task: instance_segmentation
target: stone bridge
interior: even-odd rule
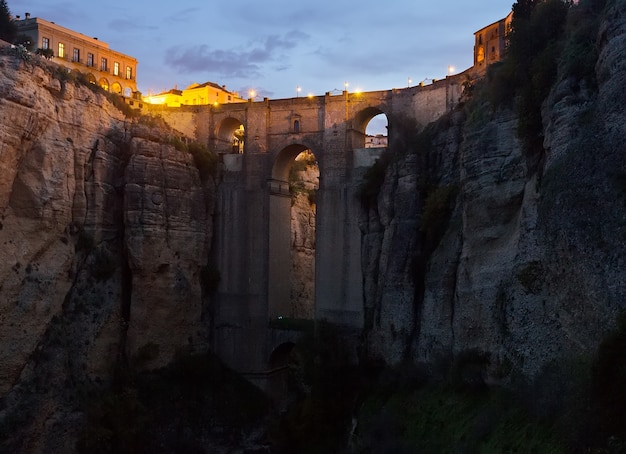
[[[214,347],[218,355],[237,371],[259,378],[272,369],[272,353],[282,345],[293,343],[298,335],[293,330],[272,328],[270,322],[290,313],[291,234],[290,227],[291,198],[287,179],[292,162],[301,151],[310,150],[317,159],[320,175],[316,200],[315,277],[315,321],[323,319],[358,330],[362,327],[364,318],[361,261],[361,235],[358,225],[359,202],[355,194],[366,168],[372,165],[382,150],[365,148],[366,127],[370,120],[381,113],[387,115],[389,141],[393,142],[395,118],[410,117],[422,127],[452,109],[459,102],[464,76],[460,74],[423,86],[392,90],[331,95],[239,103],[171,109],[164,116],[170,124],[219,152],[223,163],[222,179],[219,183],[214,225],[213,264],[219,271],[221,278],[214,308]],[[242,124],[245,132],[242,150],[233,147],[233,136]]]

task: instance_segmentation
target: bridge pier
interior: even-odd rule
[[[232,132],[243,125],[245,133],[243,154],[224,154],[221,178],[217,190],[212,259],[222,278],[214,300],[212,319],[214,336],[213,346],[218,356],[232,368],[259,382],[271,371],[269,360],[277,341],[268,324],[273,318],[290,315],[290,200],[287,180],[291,164],[298,152],[312,150],[319,164],[320,182],[316,197],[315,318],[358,331],[364,325],[363,279],[361,265],[361,234],[358,223],[360,206],[356,193],[365,168],[371,166],[382,150],[363,150],[366,122],[381,112],[388,116],[391,143],[394,121],[405,116],[424,126],[452,109],[460,99],[462,74],[428,86],[364,93],[344,93],[340,95],[221,105],[197,111],[195,115],[197,140],[210,144],[223,143],[225,147]]]

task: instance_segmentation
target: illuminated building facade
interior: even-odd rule
[[[474,70],[483,74],[490,64],[500,61],[504,55],[506,44],[507,35],[509,31],[512,18],[512,11],[506,17],[483,28],[474,33],[475,37],[474,54]]]
[[[154,95],[145,96],[144,101],[151,104],[166,105],[169,107],[179,107],[183,105],[205,105],[220,104],[238,102],[245,102],[247,101],[239,97],[238,93],[228,91],[225,86],[221,86],[212,82],[206,82],[202,84],[193,83],[184,90],[172,89],[166,92]]]
[[[376,148],[387,147],[388,143],[388,136],[381,134],[375,135],[367,135],[365,138],[365,148]]]
[[[52,51],[52,61],[68,68],[88,75],[90,81],[99,85],[108,91],[130,97],[138,97],[136,81],[137,59],[110,49],[108,44],[97,39],[89,37],[56,24],[36,17],[31,18],[27,12],[23,20],[15,19],[19,34],[29,36],[33,48]]]

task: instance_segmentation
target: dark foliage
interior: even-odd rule
[[[357,195],[363,202],[374,200],[376,199],[384,182],[385,174],[391,160],[392,154],[388,151],[382,154],[379,159],[376,160],[372,166],[367,169],[362,182],[357,191]]]
[[[5,0],[0,0],[0,39],[8,42],[13,43],[17,35],[17,27],[13,21],[13,17],[11,13]]]
[[[196,142],[192,142],[187,145],[187,149],[192,155],[202,181],[205,181],[210,178],[216,176],[218,165],[218,158],[217,154],[209,150],[207,146]]]
[[[612,333],[601,343],[593,369],[593,395],[596,406],[596,415],[600,422],[600,428],[605,438],[616,437],[626,443],[626,314],[619,318],[617,330]]]
[[[168,367],[151,373],[133,374],[129,371],[124,372],[110,389],[93,393],[91,399],[86,404],[88,408],[87,424],[81,434],[77,447],[78,452],[99,453],[206,452],[201,441],[209,437],[235,446],[247,428],[261,421],[267,413],[267,401],[259,390],[223,365],[217,358],[209,354],[182,354]]]

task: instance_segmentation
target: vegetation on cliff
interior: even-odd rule
[[[258,443],[253,434],[263,425],[269,409],[267,398],[257,388],[222,364],[217,358],[209,354],[182,354],[166,368],[150,372],[134,373],[130,369],[120,370],[117,378],[110,389],[104,391],[95,387],[85,391],[84,405],[87,409],[87,420],[78,442],[78,452],[87,453],[207,452],[207,441],[217,452],[235,446]]]

